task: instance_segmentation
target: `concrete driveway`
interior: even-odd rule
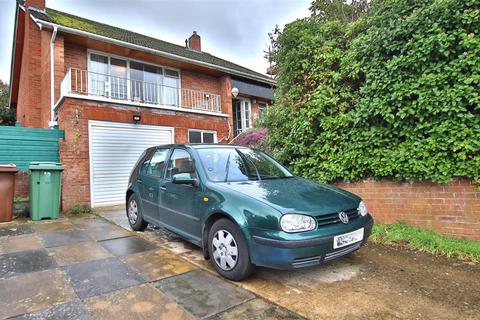
[[[208,261],[204,261],[200,250],[167,231],[149,227],[145,233],[135,233],[130,231],[122,208],[98,213],[105,219],[96,216],[60,219],[62,220],[0,225],[0,318],[31,319],[144,319],[148,318],[171,319],[299,319],[303,317],[314,319],[448,319],[456,318],[477,319],[480,312],[480,268],[454,260],[370,244],[350,257],[327,265],[294,272],[280,271],[258,268],[253,277],[240,283],[231,283],[217,276]]]

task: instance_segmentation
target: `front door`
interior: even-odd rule
[[[163,181],[167,156],[169,149],[167,148],[162,148],[156,150],[151,157],[142,164],[142,166],[138,181],[139,185],[143,212],[145,216],[149,217],[155,220],[159,220],[159,215],[160,187]]]
[[[234,131],[235,137],[244,131],[245,131],[251,128],[251,107],[250,100],[243,98],[233,99],[233,111]]]
[[[199,204],[201,195],[198,187],[188,184],[174,184],[172,181],[172,176],[179,173],[189,174],[196,178],[196,172],[187,168],[192,168],[192,159],[190,154],[186,150],[177,148],[173,151],[167,166],[166,175],[161,188],[160,220],[174,231],[188,238],[197,242],[201,241],[200,213],[196,208],[195,204]]]

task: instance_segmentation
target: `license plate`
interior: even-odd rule
[[[333,245],[334,249],[340,248],[360,241],[363,240],[364,232],[364,228],[362,228],[352,232],[340,235],[335,236]]]

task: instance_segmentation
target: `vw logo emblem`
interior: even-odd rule
[[[345,212],[341,211],[338,215],[340,220],[341,220],[342,223],[347,224],[349,222],[349,218],[347,214]]]

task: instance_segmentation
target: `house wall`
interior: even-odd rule
[[[459,179],[447,184],[439,184],[428,182],[401,183],[383,180],[381,181],[367,180],[354,183],[337,183],[338,187],[348,190],[362,197],[366,203],[375,220],[380,222],[389,223],[400,221],[413,225],[429,228],[442,233],[454,236],[475,239],[480,239],[480,192],[474,182],[466,179]]]
[[[139,108],[72,98],[66,98],[58,110],[59,116],[59,127],[65,131],[65,138],[60,143],[60,162],[64,165],[65,169],[62,175],[62,211],[76,205],[90,204],[90,194],[88,120],[110,121],[115,122],[133,123],[132,118],[133,114],[140,114],[142,118],[141,124],[168,126],[175,127],[175,143],[188,143],[188,129],[192,128],[217,131],[217,136],[219,141],[228,135],[228,121],[223,117],[168,111],[151,108]]]

